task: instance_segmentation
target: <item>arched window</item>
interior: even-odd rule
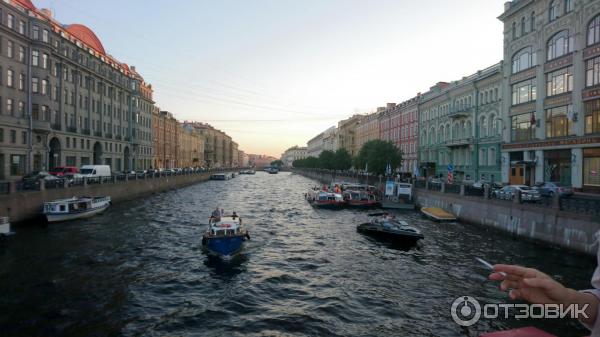
[[[488,165],[495,165],[495,164],[497,160],[496,155],[496,150],[494,147],[490,147],[488,151]]]
[[[461,137],[459,138],[466,138],[466,134],[465,123],[464,121],[461,121],[460,128],[460,135]]]
[[[535,12],[533,12],[531,13],[530,22],[530,31],[534,31],[535,29]]]
[[[588,26],[587,37],[587,45],[590,46],[596,44],[600,42],[600,15],[598,15],[593,19],[592,19]]]
[[[517,31],[516,22],[513,22],[512,27],[512,39],[516,39],[517,37]]]
[[[438,133],[438,137],[440,141],[440,142],[444,142],[445,141],[444,136],[444,126],[442,125],[439,130]]]
[[[559,14],[559,2],[558,0],[554,0],[552,1],[551,1],[549,9],[549,21],[553,21],[557,19]]]
[[[487,153],[485,148],[481,148],[480,150],[479,157],[479,165],[482,166],[487,166]]]
[[[472,125],[470,121],[467,121],[466,124],[466,136],[467,138],[471,138],[472,136]]]
[[[497,124],[497,120],[495,115],[493,114],[491,114],[489,118],[489,126],[490,136],[493,136],[497,134],[496,128]]]
[[[521,22],[521,36],[522,36],[526,34],[526,21],[525,17],[522,17]]]
[[[468,98],[468,107],[471,107],[472,105],[472,99],[470,95]]]
[[[563,30],[554,35],[547,43],[547,60],[552,60],[567,54],[573,51],[573,37],[571,37],[568,30]]]
[[[432,145],[436,143],[436,138],[435,129],[432,127],[430,130],[430,144]]]
[[[486,91],[485,93],[484,104],[487,104],[488,102],[488,92]]]
[[[572,11],[573,9],[573,0],[564,0],[564,13],[566,14]]]
[[[530,68],[537,65],[537,54],[530,45],[529,47],[523,48],[512,57],[512,72],[513,74]]]
[[[453,125],[452,132],[452,139],[454,140],[459,139],[458,134],[458,123],[456,123]]]
[[[479,128],[480,128],[479,133],[479,138],[483,138],[487,137],[488,132],[487,118],[484,116],[483,115],[480,119],[480,123]]]
[[[452,139],[450,133],[451,129],[450,131],[450,124],[446,124],[445,131],[446,135],[445,133],[445,138],[446,140],[450,140]]]
[[[494,100],[497,101],[499,97],[499,92],[498,88],[495,88],[494,91]]]

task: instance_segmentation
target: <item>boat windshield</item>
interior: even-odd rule
[[[91,169],[87,168],[89,169],[81,169],[81,174],[93,174],[93,171],[95,170]]]

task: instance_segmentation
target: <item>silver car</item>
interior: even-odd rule
[[[541,195],[537,190],[525,185],[511,185],[503,187],[502,189],[493,191],[493,196],[499,199],[508,200],[514,200],[518,192],[520,192],[522,201],[530,201],[535,202],[541,200]]]

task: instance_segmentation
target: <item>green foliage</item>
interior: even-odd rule
[[[282,162],[284,161],[279,160],[275,160],[270,163],[271,166],[282,167],[284,163]]]
[[[358,169],[364,169],[367,163],[369,173],[381,174],[385,174],[387,164],[390,164],[393,170],[401,165],[403,159],[401,151],[392,143],[388,141],[376,140],[371,140],[364,144],[354,161],[355,167]]]
[[[335,161],[335,153],[332,151],[326,150],[321,152],[318,158],[318,168],[325,169],[334,169]]]
[[[339,170],[347,170],[351,168],[353,159],[349,152],[346,149],[342,148],[336,151],[334,157],[334,164],[333,162],[334,169]]]

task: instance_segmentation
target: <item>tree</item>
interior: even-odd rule
[[[274,161],[273,161],[269,164],[272,166],[282,167],[284,163],[282,163],[284,162],[280,160],[276,160]]]
[[[352,157],[349,152],[345,149],[344,148],[340,148],[335,152],[334,159],[334,169],[339,170],[347,170],[351,168],[352,164]]]
[[[318,168],[327,169],[333,169],[335,165],[335,155],[334,151],[326,150],[321,152],[318,158]]]
[[[387,165],[390,164],[393,170],[401,165],[403,159],[401,151],[392,143],[388,141],[376,140],[372,140],[365,143],[355,159],[355,164],[357,169],[364,169],[368,165],[368,171],[377,174],[385,174]]]

